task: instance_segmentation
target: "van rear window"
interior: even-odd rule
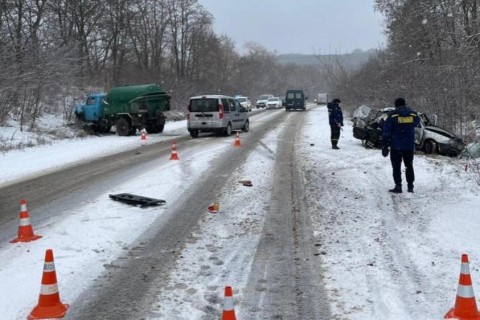
[[[217,99],[213,99],[206,98],[202,99],[194,99],[190,101],[191,111],[192,112],[213,112],[218,111],[218,104]]]
[[[290,99],[303,99],[303,94],[298,92],[296,93],[290,92],[287,94],[287,98]]]

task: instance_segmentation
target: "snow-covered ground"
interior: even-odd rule
[[[353,139],[351,124],[347,121],[342,133],[338,151],[330,148],[326,107],[312,107],[298,143],[299,164],[306,180],[306,189],[316,239],[317,255],[325,270],[325,281],[334,319],[440,319],[454,305],[460,268],[460,255],[465,252],[470,256],[473,286],[480,289],[480,252],[477,247],[480,242],[478,211],[480,206],[479,187],[472,176],[464,170],[464,162],[446,157],[417,155],[414,161],[416,180],[414,194],[391,195],[386,191],[393,186],[389,160],[382,157],[379,150],[364,149],[359,140]],[[143,209],[134,207],[125,215],[124,204],[112,202],[106,194],[81,205],[67,219],[34,224],[35,233],[44,236],[37,241],[13,244],[8,242],[16,237],[15,233],[2,235],[0,246],[0,309],[4,319],[24,319],[37,303],[46,249],[53,249],[60,296],[64,303],[71,303],[84,290],[92,285],[101,272],[137,238],[173,202],[181,196],[182,185],[192,182],[206,170],[215,152],[195,152],[195,162],[179,149],[180,161],[159,162],[158,167],[138,179],[113,187],[110,193],[124,192],[126,188],[150,197],[153,187],[167,202],[167,206]],[[205,210],[202,227],[193,234],[191,243],[182,253],[182,258],[166,289],[152,308],[152,319],[200,319],[205,308],[215,308],[221,315],[224,285],[233,285],[237,319],[248,319],[248,310],[242,309],[242,294],[248,278],[248,270],[263,226],[263,197],[255,197],[256,190],[268,190],[275,161],[252,150],[246,163],[229,177],[234,183],[219,193],[220,212],[212,215]],[[0,185],[50,171],[69,164],[135,147],[140,144],[173,139],[177,136],[187,134],[185,121],[168,122],[162,135],[149,135],[147,142],[142,142],[139,137],[122,137],[112,136],[80,138],[27,149],[11,151],[0,155],[2,171]],[[276,130],[268,134],[263,141],[275,153],[276,134],[283,128],[280,123]],[[233,140],[219,140],[218,151],[232,147]],[[244,187],[235,181],[246,178],[253,180],[254,187]],[[192,166],[190,175],[181,174],[180,166],[183,162]],[[246,210],[234,210],[247,199],[251,202]],[[245,252],[233,262],[231,252]],[[251,130],[255,130],[255,118],[265,114],[252,117]],[[6,139],[14,140],[14,135],[9,130]]]

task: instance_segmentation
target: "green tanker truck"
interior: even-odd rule
[[[138,85],[118,86],[111,89],[107,94],[103,93],[95,93],[88,96],[84,105],[77,106],[75,112],[76,118],[97,132],[110,132],[112,126],[116,126],[116,131],[119,136],[135,135],[136,131],[144,129],[149,133],[159,133],[163,132],[166,118],[164,112],[170,110],[170,96],[158,84],[146,84],[144,85]]]

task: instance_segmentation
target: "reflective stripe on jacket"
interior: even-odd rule
[[[394,150],[403,151],[415,151],[415,127],[419,125],[420,120],[417,113],[406,106],[402,106],[391,112],[388,117],[383,128],[382,145],[384,147],[389,147]]]

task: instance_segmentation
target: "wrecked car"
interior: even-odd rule
[[[419,126],[415,128],[415,139],[416,149],[427,154],[437,154],[455,157],[459,155],[466,146],[462,138],[450,131],[435,125],[429,120],[426,114],[418,113],[421,120]],[[354,113],[353,118],[353,136],[361,141],[366,148],[381,148],[382,132],[383,126],[390,112],[394,110],[392,107],[376,110],[362,104]]]

